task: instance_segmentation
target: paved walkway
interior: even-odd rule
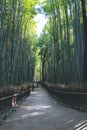
[[[29,97],[25,98],[23,102],[21,102],[17,108],[16,107],[12,114],[8,117],[0,127],[0,130],[87,130],[87,113],[80,112],[78,111],[64,106],[59,102],[56,99],[52,98],[50,94],[44,89],[40,87],[38,88],[36,88]]]

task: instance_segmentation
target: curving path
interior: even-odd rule
[[[78,111],[70,108],[66,107],[59,102],[55,99],[44,89],[39,86],[39,88],[35,88],[34,92],[32,92],[30,96],[26,98],[19,104],[17,108],[15,108],[12,114],[6,119],[2,125],[0,125],[0,130],[87,130],[87,113],[81,112]]]

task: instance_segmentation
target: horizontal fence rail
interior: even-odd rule
[[[87,93],[83,92],[73,92],[63,91],[55,89],[54,90],[54,91],[60,93],[68,94],[81,95],[87,95]],[[52,89],[53,89],[53,88],[52,87]]]
[[[79,95],[87,95],[87,92],[74,91],[69,91],[71,90],[68,91],[62,88],[62,89],[57,88],[59,87],[55,87],[58,85],[53,85],[52,87],[52,84],[47,85],[49,84],[45,82],[44,84],[47,88],[52,90],[52,91],[64,94],[68,94]]]
[[[29,91],[30,90],[27,90],[18,94],[15,94],[8,96],[1,98],[0,97],[0,101],[8,99],[14,97],[16,97]]]
[[[12,104],[13,100],[17,101],[17,99],[19,99],[25,96],[26,95],[30,94],[30,89],[29,89],[27,90],[26,90],[22,92],[12,94],[12,95],[1,98],[0,99],[0,114],[1,114],[6,111],[11,107],[14,106]]]
[[[74,91],[76,90],[72,91],[73,90],[69,91],[71,90],[66,90],[62,88],[63,89],[57,88],[59,87],[53,84],[53,87],[52,84],[46,82],[42,85],[44,85],[44,88],[45,86],[47,90],[51,92],[52,95],[63,102],[67,104],[69,104],[73,105],[71,104],[76,105],[87,105],[87,92],[85,91],[79,92],[81,91]]]

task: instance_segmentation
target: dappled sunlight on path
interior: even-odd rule
[[[32,113],[23,115],[19,115],[12,118],[14,119],[11,119],[4,122],[9,122],[18,120],[31,117],[34,116],[40,115],[41,114],[45,114],[43,113],[38,112],[34,112]]]
[[[78,122],[77,126],[76,124],[74,128],[76,128],[76,130],[87,130],[87,120],[83,121]]]
[[[55,99],[44,89],[39,86],[38,88],[35,88],[34,92],[32,92],[30,96],[26,98],[21,102],[19,103],[18,107],[17,107],[13,109],[13,113],[6,119],[0,127],[0,130],[87,130],[87,113],[82,112],[66,107],[60,102]]]

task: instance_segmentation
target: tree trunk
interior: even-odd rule
[[[86,7],[85,0],[81,0],[82,6],[83,19],[84,31],[84,43],[85,41],[84,47],[85,45],[84,52],[84,60],[83,73],[83,78],[84,82],[87,82],[87,35],[86,37],[87,33],[87,20],[86,11]]]

